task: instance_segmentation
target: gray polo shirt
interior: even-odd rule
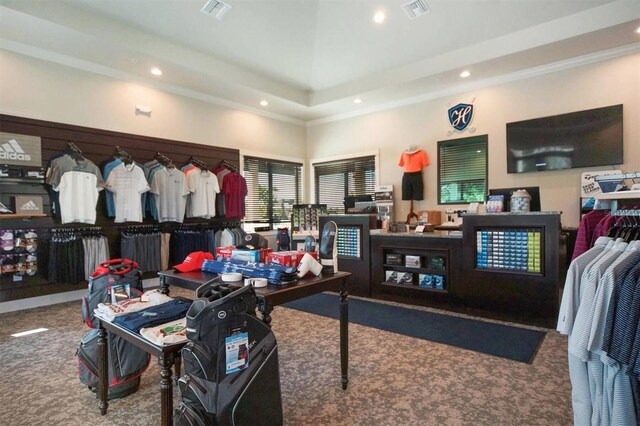
[[[173,221],[182,223],[184,218],[187,198],[189,191],[184,173],[176,168],[169,169],[163,168],[154,174],[150,187],[151,193],[155,195],[158,212],[158,221],[161,222]]]

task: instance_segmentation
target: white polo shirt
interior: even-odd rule
[[[150,190],[142,169],[134,163],[127,165],[121,163],[111,171],[106,182],[106,189],[114,193],[115,214],[115,223],[128,222],[142,222],[143,218],[141,200],[141,194]]]
[[[186,174],[188,188],[191,193],[188,213],[188,217],[200,217],[208,219],[216,215],[215,205],[216,199],[216,194],[220,192],[220,189],[216,175],[207,170],[198,170],[193,170]]]
[[[53,189],[59,192],[60,209],[61,219],[63,224],[77,222],[91,224],[95,224],[96,218],[96,208],[99,191],[103,189],[98,187],[98,177],[93,173],[81,171],[67,171],[60,177],[59,184]]]
[[[183,172],[175,168],[169,169],[163,168],[155,173],[150,187],[151,193],[155,194],[155,198],[158,210],[158,218],[159,222],[173,221],[182,223],[185,216],[186,198],[189,193],[185,176]]]

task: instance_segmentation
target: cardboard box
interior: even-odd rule
[[[236,250],[236,246],[228,246],[226,247],[220,247],[216,248],[216,257],[232,258],[237,259],[233,255],[234,251],[241,252],[247,252],[251,251],[259,253],[259,260],[254,262],[267,263],[268,261],[268,255],[274,250],[270,248],[266,248],[257,250]],[[249,261],[244,258],[251,255],[245,255],[239,254],[240,260]],[[255,256],[254,254],[250,256]],[[250,260],[253,262],[255,260]]]
[[[405,258],[405,266],[408,267],[420,268],[422,266],[421,264],[421,260],[420,256],[410,255],[406,255]]]
[[[277,252],[273,252],[268,255],[268,263],[277,263],[289,267],[297,267],[305,253],[308,253],[312,256],[317,260],[318,256],[317,252],[293,251],[281,251]]]
[[[43,203],[42,196],[34,195],[19,195],[15,197],[15,210],[14,210],[16,214],[43,214]]]
[[[427,223],[434,225],[438,225],[442,224],[442,212],[439,210],[424,210],[417,213],[419,218],[418,220],[422,220],[422,216],[426,213],[427,219]]]

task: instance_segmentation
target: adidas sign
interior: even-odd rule
[[[27,161],[31,161],[31,156],[25,152],[15,139],[12,139],[0,146],[0,159],[11,160]]]
[[[25,211],[35,211],[33,210],[39,211],[40,209],[32,200],[29,201],[21,206],[20,209],[20,210]]]

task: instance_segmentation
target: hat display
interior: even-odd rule
[[[174,266],[174,270],[175,269],[181,272],[187,272],[199,270],[201,269],[201,267],[205,260],[213,260],[214,257],[211,253],[202,251],[192,252],[184,259],[183,263]]]

